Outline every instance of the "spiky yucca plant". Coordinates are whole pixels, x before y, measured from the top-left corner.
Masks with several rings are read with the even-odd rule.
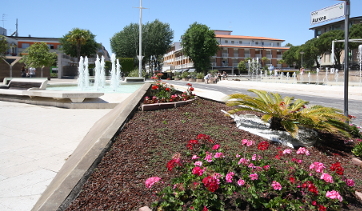
[[[239,106],[236,108],[227,112],[233,114],[239,111],[244,110],[256,111],[265,114],[260,118],[264,121],[270,123],[270,129],[275,130],[284,130],[290,133],[294,138],[298,133],[299,126],[303,127],[331,133],[338,133],[347,137],[351,137],[348,131],[348,124],[346,124],[348,118],[342,114],[340,110],[334,108],[317,105],[309,107],[306,107],[310,102],[299,99],[294,100],[294,97],[286,97],[282,98],[279,93],[272,93],[261,90],[250,89],[249,91],[255,93],[258,97],[254,97],[244,94],[233,94],[229,95],[229,100],[226,104],[229,106]]]

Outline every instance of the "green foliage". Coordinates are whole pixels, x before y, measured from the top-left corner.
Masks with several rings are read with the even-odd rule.
[[[315,47],[318,49],[319,49],[320,55],[324,53],[325,52],[331,52],[332,46],[332,41],[335,40],[340,40],[344,39],[344,31],[342,30],[332,30],[322,34],[317,40]],[[342,52],[344,49],[344,44],[342,43],[336,42],[334,47],[335,59],[334,57],[335,63],[336,65],[340,65],[340,60]]]
[[[298,51],[299,47],[300,46],[290,46],[289,50],[285,51],[282,56],[282,58],[285,62],[287,64],[290,66],[294,64],[298,64],[299,61],[296,53]]]
[[[135,69],[131,71],[127,74],[126,73],[127,77],[139,77],[139,69]],[[142,77],[146,77],[147,74],[145,70],[142,70]]]
[[[0,59],[5,57],[5,55],[9,48],[9,46],[7,42],[6,37],[2,35],[0,35]]]
[[[189,77],[189,73],[187,72],[183,72],[181,75],[182,78],[188,78]]]
[[[248,69],[246,67],[245,61],[241,61],[239,62],[237,67],[241,74],[242,73],[247,73],[248,71]]]
[[[353,194],[353,181],[347,181],[344,176],[337,175],[332,168],[325,167],[323,163],[316,162],[311,165],[309,171],[302,169],[298,161],[309,155],[309,151],[303,147],[296,150],[291,149],[280,151],[277,158],[269,148],[270,143],[265,141],[257,144],[254,141],[243,139],[244,151],[234,155],[222,149],[219,144],[214,144],[209,135],[200,134],[194,139],[189,141],[186,145],[189,150],[186,159],[177,154],[166,165],[169,171],[176,173],[170,184],[159,193],[161,200],[153,203],[154,210],[221,210],[242,209],[242,205],[249,204],[253,209],[260,210],[267,208],[273,210],[313,210],[324,207],[333,210],[339,210],[344,204],[344,197]],[[325,193],[335,190],[339,200],[329,196]],[[153,180],[146,179],[146,186]],[[329,178],[321,179],[322,174]],[[335,162],[334,167],[339,164]],[[324,169],[321,173],[320,169]]]
[[[53,52],[53,53],[49,51],[49,48],[46,43],[42,42],[38,42],[33,44],[24,51],[25,54],[20,61],[21,62],[25,63],[26,66],[29,67],[39,68],[48,67],[50,66],[56,61],[57,57],[56,53]]]
[[[80,58],[80,56],[86,57],[84,56],[86,56],[90,57],[95,55],[98,48],[100,47],[98,43],[96,43],[95,39],[95,35],[93,34],[88,30],[81,29],[77,28],[74,28],[65,35],[61,38],[60,39],[60,44],[61,42],[63,52],[73,57]]]
[[[197,79],[203,79],[204,78],[204,74],[202,73],[197,73],[196,76]]]
[[[156,19],[156,20],[152,22],[148,22],[142,25],[142,44],[143,48],[142,52],[144,59],[142,60],[143,64],[149,61],[151,55],[155,55],[157,59],[158,58],[167,52],[168,48],[169,49],[173,39],[173,32],[171,29],[169,24],[163,23]],[[117,57],[126,58],[137,58],[138,54],[139,38],[139,24],[133,23],[123,28],[123,30],[117,33],[110,39],[111,49],[115,53]]]
[[[360,24],[354,24],[350,27],[349,34],[349,38],[352,39],[362,39],[362,23],[358,23]],[[349,43],[350,50],[351,49],[357,49],[358,47],[361,43]]]
[[[146,96],[143,102],[145,104],[161,103],[166,102],[170,102],[185,101],[191,99],[193,99],[195,96],[192,92],[194,89],[190,83],[187,84],[188,87],[187,90],[180,95],[176,93],[176,90],[173,85],[170,85],[166,83],[161,82],[158,78],[159,77],[151,77],[155,80],[155,84],[151,86],[150,94],[151,96],[152,97]]]
[[[356,156],[362,158],[362,140],[359,139],[359,141],[358,139],[359,143],[355,145],[356,146],[352,149],[352,153]]]
[[[122,72],[127,75],[133,70],[135,65],[134,64],[134,59],[132,58],[119,58],[119,64],[120,62]]]
[[[199,72],[203,72],[206,73],[210,66],[210,58],[216,54],[219,48],[217,40],[215,38],[215,34],[213,30],[211,30],[205,25],[195,22],[190,26],[182,37],[181,42],[182,47],[183,45],[183,52],[193,61],[195,69]]]
[[[279,93],[271,93],[261,90],[250,89],[249,91],[257,95],[259,97],[254,97],[244,94],[230,94],[230,99],[227,103],[228,106],[239,106],[235,109],[228,111],[231,114],[244,110],[258,111],[264,114],[261,119],[266,122],[270,122],[270,128],[273,130],[284,130],[290,133],[294,138],[297,134],[300,126],[307,128],[333,133],[337,133],[347,137],[351,137],[348,131],[348,124],[345,123],[348,119],[340,110],[333,108],[316,105],[307,108],[309,102],[299,99],[296,100],[292,97],[286,97],[282,98]]]

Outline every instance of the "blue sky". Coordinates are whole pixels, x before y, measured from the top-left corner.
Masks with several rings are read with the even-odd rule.
[[[207,25],[210,29],[229,30],[235,35],[257,36],[284,39],[283,45],[290,43],[294,45],[300,45],[313,37],[310,22],[310,13],[317,10],[340,3],[340,1],[332,0],[224,0],[184,0],[180,1],[152,0],[142,0],[142,6],[149,9],[144,9],[142,20],[143,24],[157,19],[164,23],[168,23],[174,32],[174,42],[178,41],[192,23],[196,22]],[[89,30],[96,35],[96,41],[102,43],[111,54],[110,40],[115,34],[131,23],[139,23],[139,8],[140,0],[108,0],[104,1],[84,0],[64,0],[60,1],[50,0],[12,0],[2,2],[0,10],[0,26],[6,28],[9,35],[16,30],[15,22],[18,18],[19,36],[46,37],[61,37],[76,27]],[[351,0],[351,17],[362,16],[362,0]]]

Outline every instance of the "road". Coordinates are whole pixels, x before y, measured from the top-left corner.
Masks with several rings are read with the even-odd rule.
[[[279,92],[282,97],[288,96],[292,96],[296,99],[302,99],[308,101],[310,105],[322,105],[328,107],[333,107],[344,111],[344,101],[343,97],[338,97],[331,95],[320,93],[322,94],[316,95],[310,95],[307,91],[305,94],[298,92],[293,92],[291,88],[290,91]],[[241,87],[229,86],[226,82],[221,85],[210,84],[200,83],[191,83],[195,89],[201,89],[213,91],[217,91],[223,93],[227,95],[235,93],[251,94],[246,90],[254,88],[252,87]],[[356,116],[356,120],[355,118],[352,122],[358,125],[362,125],[362,112],[361,105],[362,105],[360,100],[352,99],[348,99],[348,113],[351,115]],[[176,85],[184,86],[187,82],[183,81],[167,81],[168,83]],[[317,85],[308,85],[314,88]],[[266,88],[270,84],[265,83]],[[283,86],[282,82],[279,86]]]

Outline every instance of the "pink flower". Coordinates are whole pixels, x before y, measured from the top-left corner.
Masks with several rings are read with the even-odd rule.
[[[202,161],[197,161],[193,164],[196,166],[202,166],[203,162],[202,164]]]
[[[216,150],[220,148],[220,146],[221,145],[217,144],[213,146],[212,149],[212,150]]]
[[[251,146],[253,145],[253,141],[251,140],[243,139],[242,141],[242,145]]]
[[[222,154],[224,153],[218,152],[214,154],[216,155],[213,157],[217,158],[226,157]]]
[[[253,154],[252,156],[252,160],[256,161],[254,160],[260,160],[261,158],[261,156],[256,154]]]
[[[251,180],[258,180],[258,174],[250,174],[249,176]]]
[[[327,182],[332,183],[333,183],[333,177],[330,175],[326,173],[323,173],[320,178],[321,179],[322,179]]]
[[[206,160],[208,162],[212,162],[212,153],[206,152],[206,156],[204,160]]]
[[[151,177],[149,178],[145,181],[145,185],[147,188],[151,188],[154,184],[160,180],[162,179],[159,177]]]
[[[291,154],[292,152],[292,150],[290,149],[286,149],[283,151],[283,155],[287,154]]]
[[[225,177],[227,183],[231,183],[232,181],[232,177],[236,174],[234,172],[230,172],[226,175],[226,179]]]
[[[202,176],[202,175],[204,171],[204,169],[199,167],[200,166],[197,166],[193,168],[192,173],[195,175]]]
[[[245,180],[239,179],[237,182],[237,183],[239,186],[243,186],[245,184]]]
[[[266,165],[262,167],[266,170],[269,170],[270,166],[271,165]]]
[[[343,199],[341,195],[339,194],[340,193],[334,190],[330,191],[327,191],[326,196],[327,197],[331,199],[338,199],[341,203],[343,200]]]
[[[192,159],[197,159],[200,158],[196,155],[194,155],[193,154]]]
[[[282,187],[279,182],[273,181],[271,186],[272,186],[274,190],[281,190],[282,188]]]
[[[236,154],[236,158],[242,157],[238,154]]]
[[[347,185],[351,187],[354,186],[355,186],[354,180],[350,179],[347,179],[346,182]]]
[[[317,162],[315,162],[311,164],[309,168],[310,169],[314,169],[316,172],[321,173],[324,171],[322,170],[326,168],[325,167],[323,163]]]
[[[241,158],[238,163],[239,166],[241,163],[247,165],[249,162],[249,160],[244,158]]]
[[[294,158],[292,158],[292,162],[293,160],[294,162],[299,164],[303,162],[303,160]]]
[[[250,168],[255,168],[255,165],[252,163],[251,163],[247,166]]]
[[[301,154],[310,155],[309,151],[305,148],[304,147],[300,147],[297,151],[297,154]]]

